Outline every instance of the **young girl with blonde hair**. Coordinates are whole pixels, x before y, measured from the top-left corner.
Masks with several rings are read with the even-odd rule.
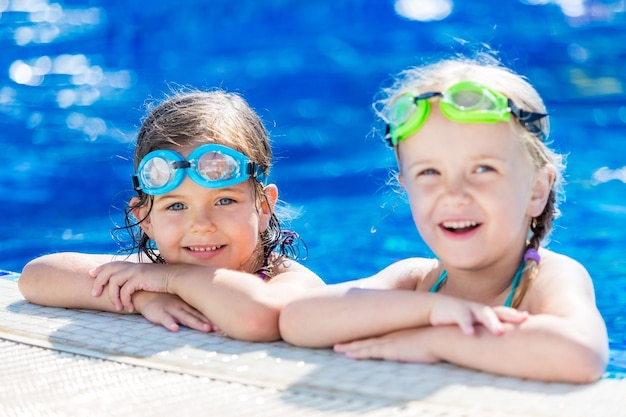
[[[572,258],[541,247],[557,214],[557,195],[561,185],[562,158],[546,146],[549,129],[547,111],[538,93],[524,78],[501,66],[495,59],[486,56],[475,59],[456,58],[405,70],[379,102],[379,114],[387,126],[386,141],[395,149],[398,165],[398,178],[407,193],[415,226],[437,259],[410,258],[395,263],[371,277],[314,290],[288,304],[281,313],[280,328],[284,339],[296,345],[317,347],[334,346],[335,351],[353,358],[368,358],[427,363],[445,361],[488,372],[525,378],[582,383],[601,377],[608,359],[608,343],[605,323],[596,307],[592,280],[583,266]]]

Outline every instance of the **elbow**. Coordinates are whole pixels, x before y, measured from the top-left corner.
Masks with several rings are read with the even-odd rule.
[[[17,282],[18,288],[20,292],[25,299],[30,302],[38,303],[36,288],[38,276],[37,272],[39,264],[37,259],[35,259],[26,264],[23,269]]]
[[[240,340],[252,342],[270,342],[280,340],[279,324],[278,326],[280,309],[276,307],[267,305],[259,308],[251,308],[242,312],[232,329],[223,329],[228,336]]]
[[[570,378],[569,382],[580,384],[592,383],[600,379],[606,371],[609,359],[609,348],[606,333],[604,333],[604,337],[596,339],[594,342],[580,342],[575,351],[575,357],[571,358],[570,365]]]
[[[585,384],[592,383],[600,379],[605,372],[608,361],[608,345],[604,348],[595,348],[588,346],[579,346],[574,350],[569,353],[571,354],[562,355],[551,363],[557,366],[547,375],[545,375],[545,379],[549,381],[576,384]]]
[[[299,310],[296,304],[289,304],[281,310],[279,321],[279,328],[280,334],[283,340],[293,345],[303,347],[321,347],[312,340],[309,332],[307,332],[302,320],[301,319]]]
[[[588,348],[584,349],[584,351],[578,354],[577,360],[573,360],[569,365],[565,375],[564,381],[576,384],[585,384],[594,382],[600,379],[605,372],[608,361],[608,348],[601,351]]]

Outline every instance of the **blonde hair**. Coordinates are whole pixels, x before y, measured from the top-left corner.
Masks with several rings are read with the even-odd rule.
[[[390,122],[385,118],[389,108],[400,95],[409,93],[415,96],[429,92],[442,91],[460,81],[472,81],[480,83],[500,92],[513,101],[519,108],[536,113],[546,113],[546,108],[540,96],[533,86],[522,76],[505,67],[494,56],[484,53],[480,53],[474,58],[459,57],[442,60],[432,64],[406,69],[397,76],[390,87],[383,88],[374,103],[374,111],[386,123]],[[563,182],[562,172],[564,168],[563,156],[548,148],[546,143],[550,128],[548,116],[534,122],[543,134],[539,135],[531,132],[515,119],[509,124],[525,147],[528,159],[535,170],[548,169],[554,173],[554,182],[545,207],[541,214],[531,220],[529,235],[525,249],[538,249],[550,233],[554,219],[559,216],[558,204]],[[525,261],[523,276],[513,298],[512,307],[518,307],[538,272],[538,264],[533,258]]]

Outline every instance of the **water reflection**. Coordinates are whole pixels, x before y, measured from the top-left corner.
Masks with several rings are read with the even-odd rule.
[[[93,141],[102,136],[125,141],[124,135],[109,130],[106,122],[103,118],[85,113],[77,109],[90,107],[102,100],[107,101],[117,98],[136,84],[136,75],[132,70],[108,68],[102,65],[103,57],[98,54],[89,55],[84,53],[60,53],[14,59],[8,66],[8,77],[14,83],[0,87],[0,111],[6,115],[24,122],[28,129],[45,128],[61,124],[73,131],[80,132],[87,141]],[[10,27],[11,31],[3,31],[3,37],[11,33],[15,45],[21,47],[19,55],[40,50],[36,45],[64,42],[101,30],[106,20],[106,12],[101,7],[65,7],[58,3],[51,3],[46,0],[0,0],[0,19],[5,27]],[[36,135],[38,143],[47,139],[47,134]],[[67,114],[64,109],[75,109]],[[53,47],[51,51],[59,48]]]
[[[373,96],[391,75],[406,67],[456,51],[469,52],[494,46],[506,63],[530,78],[547,102],[552,118],[555,145],[568,155],[567,199],[553,237],[556,249],[579,257],[597,279],[599,299],[608,319],[618,320],[621,313],[610,308],[625,303],[626,291],[613,291],[626,277],[623,248],[625,213],[623,196],[626,172],[622,141],[626,133],[626,76],[623,64],[626,53],[625,0],[542,0],[465,2],[449,0],[346,1],[304,2],[295,0],[241,1],[219,0],[160,1],[150,3],[119,0],[72,2],[40,0],[0,0],[0,139],[1,145],[0,216],[10,221],[0,222],[0,268],[19,270],[27,260],[42,253],[61,250],[105,252],[117,249],[108,233],[122,192],[130,188],[130,153],[146,98],[160,98],[170,83],[208,88],[217,86],[243,93],[260,113],[271,130],[277,161],[273,174],[287,202],[303,209],[304,215],[293,225],[305,238],[310,250],[309,266],[331,279],[369,274],[398,258],[423,253],[405,201],[381,201],[395,156],[371,135],[373,118],[370,106]],[[340,247],[350,263],[324,261],[336,258]],[[616,333],[616,346],[621,349],[624,333]]]
[[[595,171],[593,175],[593,181],[595,185],[613,180],[617,180],[626,183],[626,166],[619,169],[611,169],[607,167],[602,167]]]
[[[0,0],[0,14],[4,15],[2,20],[9,19],[19,24],[13,31],[14,42],[19,46],[25,46],[31,44],[46,44],[70,36],[78,29],[82,32],[95,29],[105,20],[106,15],[103,9],[95,7],[83,8],[64,8],[59,2],[50,4],[48,0]]]

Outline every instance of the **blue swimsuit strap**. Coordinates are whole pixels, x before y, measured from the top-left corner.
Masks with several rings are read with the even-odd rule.
[[[526,262],[522,261],[515,274],[513,279],[511,291],[506,300],[504,306],[510,307],[512,303],[513,296],[521,280],[525,263]],[[443,270],[440,275],[439,279],[437,281],[430,290],[429,292],[434,293],[438,292],[441,286],[447,278],[447,274],[446,270]]]

